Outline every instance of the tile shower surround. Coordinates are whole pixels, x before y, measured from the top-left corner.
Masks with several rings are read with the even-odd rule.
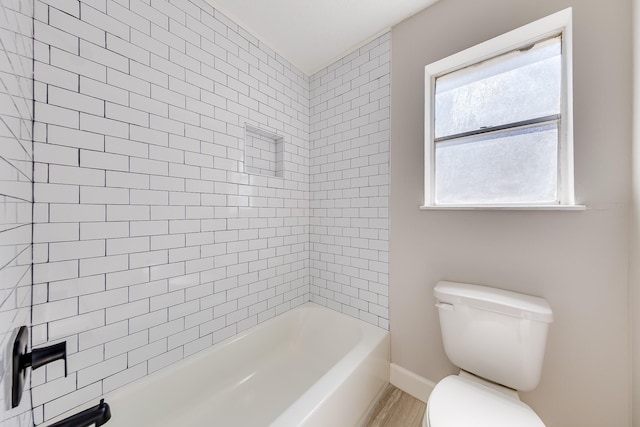
[[[0,5],[0,112],[0,349],[3,355],[0,361],[0,425],[8,427],[23,427],[32,426],[31,405],[28,389],[17,408],[11,409],[10,381],[11,360],[6,356],[8,349],[12,347],[15,329],[22,325],[30,325],[32,236],[32,109],[33,89],[32,75],[33,61],[33,43],[32,0],[1,0]]]
[[[36,424],[153,372],[310,299],[387,329],[387,227],[389,87],[389,33],[309,78],[204,1],[124,0],[36,0],[34,12],[35,125],[34,130],[33,346],[66,340],[69,348],[69,376],[64,378],[62,362],[33,371],[33,400]],[[244,123],[284,137],[283,178],[244,174]]]
[[[314,75],[310,80],[311,96],[310,112],[311,122],[311,236],[311,297],[313,301],[382,327],[388,330],[388,223],[390,88],[390,33],[387,33]]]

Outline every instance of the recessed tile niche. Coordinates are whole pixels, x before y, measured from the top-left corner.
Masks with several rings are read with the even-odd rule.
[[[283,137],[273,133],[246,124],[245,129],[245,172],[252,174],[279,177],[283,177]]]

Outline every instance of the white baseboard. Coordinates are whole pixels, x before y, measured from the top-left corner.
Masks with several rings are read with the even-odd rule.
[[[435,383],[404,368],[391,362],[390,367],[390,383],[396,387],[418,399],[426,403],[433,388],[435,387]]]

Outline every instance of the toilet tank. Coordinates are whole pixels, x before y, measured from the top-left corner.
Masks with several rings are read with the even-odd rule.
[[[539,382],[543,363],[549,325],[553,320],[553,314],[547,301],[542,298],[483,286],[452,282],[440,281],[433,290],[436,297],[444,348],[449,360],[460,368],[481,377],[517,390],[527,391],[536,388]]]

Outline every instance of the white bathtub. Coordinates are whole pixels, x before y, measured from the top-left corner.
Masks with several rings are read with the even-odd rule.
[[[105,399],[111,408],[112,418],[106,425],[110,427],[155,426],[209,426],[232,427],[357,426],[363,423],[372,405],[389,380],[389,332],[315,304],[308,303],[269,320],[172,366],[106,395]]]

